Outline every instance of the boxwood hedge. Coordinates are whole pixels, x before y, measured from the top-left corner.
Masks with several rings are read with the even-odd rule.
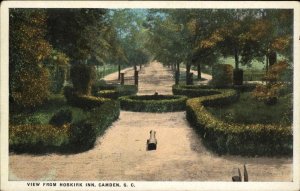
[[[220,94],[219,89],[214,89],[210,86],[198,85],[173,85],[172,87],[172,91],[174,95],[182,95],[186,96],[190,98],[204,96],[212,95],[216,94]]]
[[[89,107],[88,114],[86,118],[78,122],[71,124],[67,123],[61,126],[45,125],[34,125],[30,124],[18,125],[10,125],[9,130],[9,146],[11,151],[24,152],[76,152],[86,150],[90,148],[94,145],[97,136],[102,135],[109,126],[119,117],[120,111],[120,106],[119,101],[107,99],[106,101],[100,104],[96,103],[93,107]]]
[[[234,102],[239,97],[235,90],[224,90],[219,94],[195,98],[187,100],[186,115],[188,120],[201,136],[204,144],[215,151],[220,154],[225,154],[223,153],[246,155],[250,156],[259,155],[271,155],[292,154],[292,148],[293,136],[291,127],[287,127],[279,125],[269,124],[266,125],[262,124],[254,124],[248,125],[244,124],[228,123],[217,118],[207,111],[206,106],[212,106],[228,104]]]
[[[178,111],[185,110],[185,105],[187,98],[186,96],[172,95],[142,95],[140,96],[127,96],[121,97],[119,98],[121,106],[121,109],[133,111],[155,112],[165,112]]]
[[[107,98],[116,99],[119,97],[123,96],[134,95],[136,94],[138,90],[137,86],[133,85],[127,85],[109,84],[100,84],[96,86],[94,86],[93,91],[95,96],[103,97]]]
[[[26,152],[27,151],[37,152],[42,151],[57,149],[66,145],[69,143],[70,124],[67,124],[60,127],[56,127],[52,125],[39,125],[26,124],[22,125],[10,125],[9,130],[9,146],[10,150]]]

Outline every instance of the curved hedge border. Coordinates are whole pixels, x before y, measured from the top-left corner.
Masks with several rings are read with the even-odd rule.
[[[247,125],[243,124],[229,123],[222,121],[206,110],[205,106],[213,106],[221,104],[222,105],[234,102],[237,99],[238,95],[235,90],[224,90],[221,94],[190,99],[187,102],[187,119],[196,129],[200,134],[205,144],[220,154],[228,153],[231,154],[238,154],[251,156],[258,155],[271,155],[292,154],[292,148],[293,136],[291,127],[287,127],[279,125],[269,125],[259,124]]]
[[[165,112],[180,111],[185,110],[187,97],[186,96],[172,95],[144,95],[140,96],[127,96],[121,97],[119,98],[121,106],[121,109],[132,111],[156,112]]]
[[[9,147],[10,151],[23,152],[34,152],[32,153],[41,152],[77,152],[86,150],[94,146],[97,136],[102,135],[105,131],[114,121],[118,119],[120,112],[120,105],[119,101],[108,99],[101,99],[90,96],[81,96],[74,99],[76,100],[80,100],[80,104],[72,103],[76,106],[82,108],[84,102],[90,106],[84,108],[89,108],[89,113],[88,117],[76,123],[68,124],[58,127],[46,124],[44,125],[33,125],[29,124],[19,125],[10,125],[9,130]]]

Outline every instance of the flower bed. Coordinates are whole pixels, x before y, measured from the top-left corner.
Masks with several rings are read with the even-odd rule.
[[[121,109],[132,111],[157,112],[165,112],[180,111],[185,110],[185,105],[187,98],[186,96],[172,95],[143,95],[141,96],[127,96],[121,97],[119,98],[121,106]]]
[[[265,124],[249,124],[251,125],[224,122],[211,114],[206,108],[206,106],[212,106],[229,104],[235,102],[239,96],[235,90],[224,90],[218,94],[190,99],[187,102],[187,119],[202,137],[204,144],[218,153],[222,154],[226,153],[252,156],[259,155],[273,155],[292,154],[292,148],[293,136],[291,127],[281,126],[283,125]]]

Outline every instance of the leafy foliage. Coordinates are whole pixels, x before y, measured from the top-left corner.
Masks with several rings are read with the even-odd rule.
[[[185,96],[173,95],[145,95],[141,96],[128,96],[120,97],[119,99],[121,104],[121,108],[125,110],[135,111],[154,112],[165,112],[176,111],[180,111],[185,109],[185,103],[187,99],[187,97]]]
[[[58,126],[59,127],[65,124],[69,124],[72,122],[72,111],[70,110],[60,110],[60,111],[54,114],[50,120],[49,123],[50,124],[54,126]]]
[[[95,78],[95,71],[94,67],[89,65],[83,64],[74,64],[71,69],[70,74],[73,84],[74,89],[77,94],[84,95],[89,95],[91,94],[92,86],[94,82]]]
[[[50,54],[52,49],[51,45],[45,40],[46,26],[46,15],[44,11],[39,9],[11,9],[9,14],[10,18],[9,27],[10,32],[9,35],[10,40],[9,51],[9,71],[10,69],[9,92],[13,103],[23,107],[35,107],[45,101],[49,94],[49,87],[48,72],[43,63]]]
[[[268,103],[272,104],[273,103],[275,104],[277,99],[279,95],[280,90],[284,85],[284,83],[279,81],[280,77],[280,76],[288,66],[287,62],[285,61],[281,61],[277,63],[271,66],[271,67],[267,73],[264,78],[268,82],[264,85],[262,84],[258,84],[252,94],[254,98],[258,99],[256,100],[265,101],[268,105]]]
[[[290,155],[292,151],[293,136],[291,127],[287,126],[270,124],[243,124],[229,123],[221,120],[213,116],[205,107],[210,106],[211,107],[229,105],[227,104],[234,103],[237,99],[237,93],[233,90],[225,90],[224,93],[215,95],[189,99],[187,102],[187,119],[198,132],[201,136],[205,145],[217,152],[217,153],[222,154],[226,153],[252,156],[257,155]]]

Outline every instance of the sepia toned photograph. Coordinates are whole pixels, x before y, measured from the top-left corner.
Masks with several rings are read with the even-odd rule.
[[[299,182],[299,148],[295,142],[299,137],[299,125],[294,122],[299,115],[296,103],[296,63],[300,61],[295,51],[299,49],[299,39],[295,39],[297,15],[299,16],[299,4],[292,2],[285,4],[267,3],[261,6],[243,7],[223,2],[226,7],[218,6],[219,2],[206,7],[204,3],[179,3],[174,7],[157,2],[157,5],[137,2],[130,4],[107,2],[103,6],[100,2],[86,6],[78,3],[71,7],[66,3],[59,7],[49,2],[49,6],[32,2],[30,6],[20,6],[15,2],[1,7],[1,16],[6,16],[1,22],[1,47],[2,58],[1,63],[1,149],[1,190],[74,190],[170,190],[176,187],[189,190],[201,190],[200,185],[207,183],[212,189],[217,184],[241,186],[244,182],[261,184],[263,188],[280,183],[289,187],[285,190],[296,190]]]

